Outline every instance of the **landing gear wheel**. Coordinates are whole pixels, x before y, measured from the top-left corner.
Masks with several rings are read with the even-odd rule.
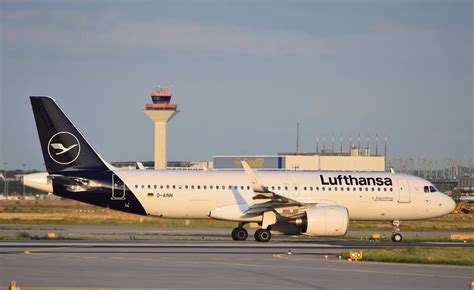
[[[400,231],[399,226],[400,226],[400,222],[399,220],[395,220],[391,222],[392,226],[392,233],[391,240],[394,242],[401,242],[402,240],[402,235],[398,232]]]
[[[256,241],[261,242],[266,242],[270,241],[271,237],[271,233],[270,230],[266,229],[258,229],[255,233],[255,235],[254,236]]]
[[[396,233],[391,236],[391,240],[394,242],[401,242],[403,237],[402,236],[400,233]]]
[[[246,229],[242,227],[236,227],[238,228],[234,228],[231,235],[232,235],[233,240],[239,241],[243,241],[247,239],[248,237],[248,233]]]

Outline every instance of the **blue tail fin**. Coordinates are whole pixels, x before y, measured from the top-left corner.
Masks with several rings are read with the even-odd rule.
[[[30,98],[35,119],[46,168],[49,173],[57,173],[67,170],[107,170],[108,166],[89,144],[59,107],[53,98],[40,96],[31,96]]]

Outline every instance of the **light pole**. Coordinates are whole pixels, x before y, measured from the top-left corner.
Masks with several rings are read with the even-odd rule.
[[[22,164],[23,170],[23,176],[22,180],[23,180],[22,184],[23,190],[23,199],[25,196],[25,185],[24,181],[25,171],[26,164],[24,163]]]
[[[4,192],[5,196],[8,196],[7,189],[7,164],[9,163],[5,162],[3,163],[4,165]]]

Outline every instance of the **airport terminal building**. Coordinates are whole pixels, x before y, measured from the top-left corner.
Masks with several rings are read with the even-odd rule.
[[[245,161],[252,167],[257,169],[272,170],[311,170],[334,171],[385,171],[385,156],[370,155],[370,149],[365,147],[361,148],[354,147],[348,152],[323,152],[317,153],[313,152],[303,153],[279,153],[276,155],[239,155],[217,156],[213,156],[213,169],[237,169],[242,168],[241,161]]]

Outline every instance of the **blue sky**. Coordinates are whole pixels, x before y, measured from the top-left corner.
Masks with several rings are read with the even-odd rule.
[[[467,159],[473,156],[473,28],[473,1],[59,1],[11,1],[1,0],[1,36],[0,163],[8,162],[8,168],[20,168],[23,162],[30,168],[41,168],[43,162],[28,95],[52,95],[101,155],[108,160],[151,160],[153,156],[152,124],[142,112],[144,104],[150,101],[149,94],[158,83],[171,85],[181,113],[169,124],[169,160],[206,160],[218,154],[268,154],[294,150],[295,123],[301,122],[301,150],[314,151],[317,138],[336,139],[343,133],[346,149],[349,136],[370,135],[372,144],[376,134],[389,139],[389,158]]]

